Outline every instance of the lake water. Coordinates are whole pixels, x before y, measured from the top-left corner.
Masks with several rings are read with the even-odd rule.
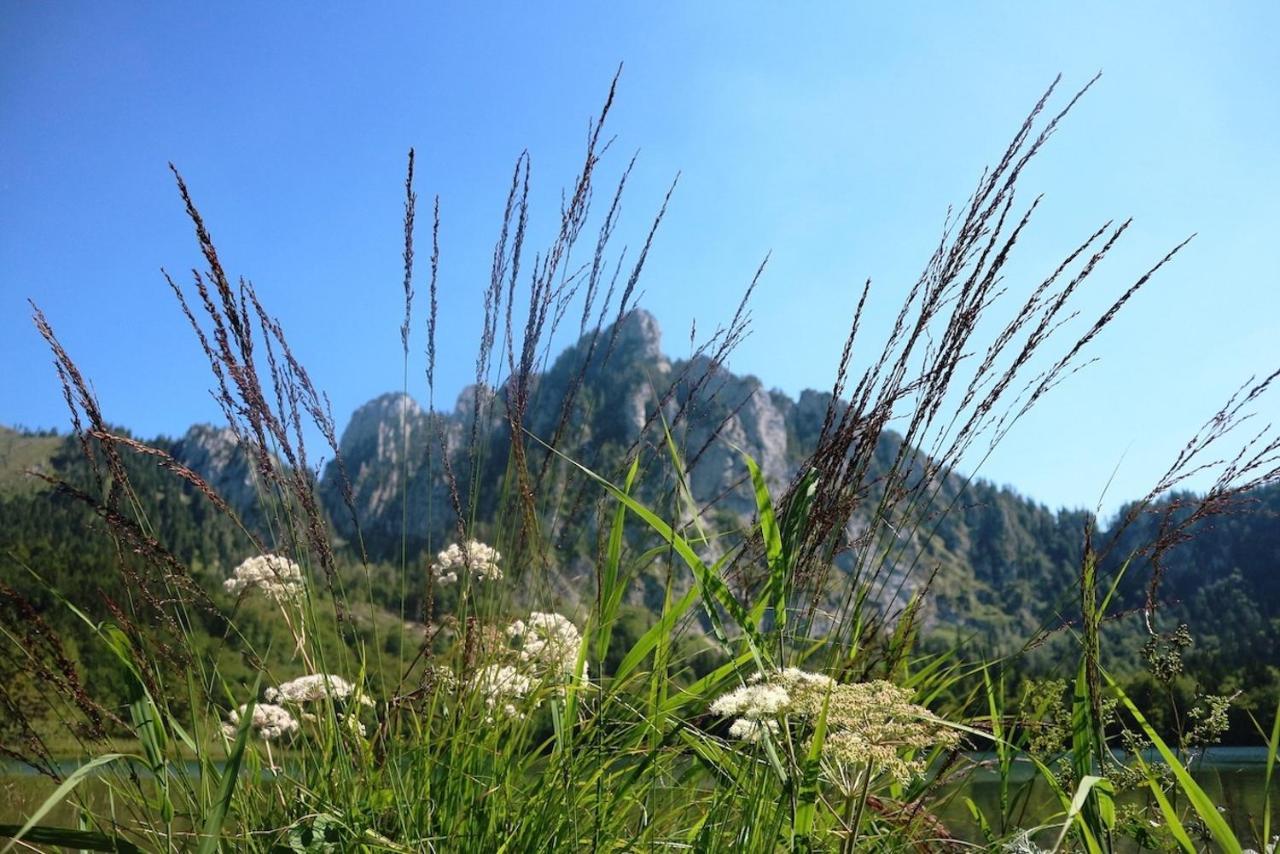
[[[1255,845],[1261,850],[1259,843],[1265,799],[1265,749],[1249,747],[1214,747],[1192,765],[1193,776],[1221,811],[1245,846]],[[939,816],[951,831],[965,840],[976,841],[982,839],[962,798],[971,798],[994,825],[999,815],[999,787],[997,775],[992,771],[980,770],[961,786]],[[1017,784],[1031,786],[1024,809],[1010,825],[1022,828],[1031,828],[1062,812],[1059,802],[1030,764],[1020,764],[1013,775]],[[1272,828],[1280,827],[1280,787],[1274,777],[1272,783]],[[1128,793],[1119,799],[1118,804],[1146,805],[1143,793]],[[1050,847],[1057,830],[1034,837],[1045,847]],[[1138,845],[1121,842],[1121,851],[1139,851]]]

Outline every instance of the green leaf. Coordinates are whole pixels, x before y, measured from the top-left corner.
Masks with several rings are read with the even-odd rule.
[[[975,822],[978,826],[980,832],[988,845],[994,847],[996,840],[995,835],[985,815],[975,802],[970,797],[964,797],[963,801],[968,811]]]
[[[1089,794],[1095,789],[1100,793],[1114,794],[1114,786],[1105,778],[1094,775],[1087,775],[1081,781],[1068,809],[1068,819],[1076,817],[1082,810]],[[1114,821],[1114,810],[1111,815]]]
[[[42,826],[35,826],[23,829],[16,825],[2,824],[0,828],[0,837],[19,837],[26,843],[32,845],[43,845],[122,854],[141,854],[142,849],[133,843],[120,837],[94,831]]]
[[[1154,779],[1148,779],[1149,786],[1165,819],[1166,826],[1183,851],[1187,854],[1197,854],[1197,850],[1181,821],[1158,782]],[[1138,756],[1138,760],[1146,771],[1146,763]]]
[[[620,502],[615,511],[610,529],[604,564],[601,571],[600,592],[600,619],[597,628],[596,652],[597,661],[602,663],[606,659],[611,639],[612,630],[626,585],[619,582],[626,509]],[[630,495],[639,467],[638,455],[630,465],[622,490]]]
[[[743,636],[760,670],[768,669],[758,632],[747,610],[734,596],[718,573],[711,571],[697,555],[686,538],[677,533],[655,513],[604,478],[554,449],[546,446],[584,474],[601,485],[643,521],[668,544],[691,570],[701,591],[705,612],[718,639],[724,644],[729,642],[716,606],[724,608],[743,632]]]
[[[667,700],[662,707],[663,713],[669,715],[692,703],[705,701],[706,696],[713,689],[718,689],[738,672],[744,665],[752,660],[751,652],[746,652],[716,669],[706,676],[696,681]]]
[[[618,666],[614,674],[614,681],[619,684],[650,654],[661,638],[671,632],[675,624],[692,605],[698,595],[697,587],[692,587],[679,602],[664,611],[658,622],[649,628],[637,641]]]
[[[818,482],[817,470],[809,469],[802,477],[800,481],[792,491],[791,496],[783,513],[781,524],[782,547],[789,565],[794,566],[798,550],[803,541],[808,528],[808,522],[813,500],[817,492]]]
[[[1264,843],[1271,839],[1271,800],[1272,790],[1271,785],[1278,752],[1280,748],[1280,703],[1278,703],[1275,713],[1271,733],[1268,742],[1268,750],[1264,780],[1264,790],[1266,794],[1264,804],[1264,819],[1262,839]]]

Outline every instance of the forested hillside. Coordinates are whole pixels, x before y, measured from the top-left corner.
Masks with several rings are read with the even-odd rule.
[[[634,493],[670,519],[689,513],[679,502],[662,430],[667,424],[688,472],[688,488],[702,525],[721,534],[749,529],[754,509],[742,453],[756,459],[771,489],[780,495],[816,442],[831,395],[806,391],[796,402],[751,377],[738,377],[704,356],[685,362],[664,357],[653,317],[636,311],[618,328],[581,341],[540,376],[527,428],[533,436],[558,437],[564,454],[615,480],[636,449],[643,463]],[[934,646],[959,643],[987,657],[1015,654],[1020,673],[1048,673],[1078,614],[1076,585],[1089,515],[1076,510],[1053,511],[1009,489],[946,471],[933,473],[932,503],[917,523],[868,542],[885,550],[889,572],[869,594],[891,623],[927,580],[922,622],[923,641]],[[456,538],[459,509],[472,529],[484,530],[495,516],[510,445],[507,423],[499,414],[503,392],[472,388],[463,393],[452,412],[428,413],[399,393],[380,397],[356,411],[341,438],[342,468],[332,463],[316,486],[341,542],[340,564],[354,579],[362,547],[369,556],[374,597],[388,620],[403,607],[407,619],[417,619],[424,606],[426,557]],[[1211,520],[1163,557],[1155,629],[1168,634],[1185,622],[1194,640],[1174,688],[1189,695],[1195,682],[1207,693],[1243,692],[1241,708],[1265,708],[1280,692],[1280,523],[1280,487],[1255,493],[1241,512]],[[89,464],[78,440],[4,430],[0,437],[0,579],[35,604],[43,617],[77,638],[86,631],[44,586],[50,585],[99,618],[132,593],[120,575],[101,568],[132,557],[114,546],[90,503],[21,470],[42,472],[90,490]],[[134,493],[128,498],[152,537],[188,568],[195,583],[217,597],[230,568],[252,552],[251,538],[190,483],[164,470],[153,456],[135,455],[128,460]],[[561,457],[539,449],[533,468],[543,479],[547,576],[568,611],[589,591],[601,521],[610,507],[600,487]],[[181,440],[158,439],[149,443],[200,475],[235,508],[246,528],[262,527],[254,468],[229,431],[196,425]],[[1106,636],[1114,660],[1139,673],[1145,632],[1140,617],[1152,568],[1139,558],[1131,568]],[[1121,532],[1105,570],[1158,538],[1160,513],[1142,514]],[[195,612],[190,627],[219,656],[245,654],[218,619]],[[660,560],[629,601],[640,622],[663,601]],[[834,556],[837,570],[828,585],[830,603],[843,596],[857,549]],[[902,439],[887,431],[879,437],[874,464],[888,470]],[[85,644],[82,663],[90,673],[108,669],[100,644]],[[873,499],[848,523],[851,534],[873,529]],[[537,401],[562,401],[572,385],[577,399],[570,415]],[[272,619],[262,614],[259,639],[270,645]],[[372,638],[367,623],[354,625],[353,642]],[[1106,543],[1114,532],[1094,527],[1094,540]],[[882,470],[867,472],[871,498]],[[409,561],[404,579],[399,570],[402,548]],[[355,516],[344,498],[344,470]]]

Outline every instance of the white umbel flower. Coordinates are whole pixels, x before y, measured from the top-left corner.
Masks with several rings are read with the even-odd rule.
[[[373,705],[372,700],[358,691],[355,686],[339,676],[328,674],[313,674],[300,677],[285,683],[276,688],[268,688],[264,695],[268,701],[301,704],[330,699],[345,701],[355,696],[358,701],[365,705]]]
[[[581,634],[572,621],[558,613],[532,612],[527,621],[516,620],[506,629],[508,636],[520,643],[519,654],[522,661],[532,665],[534,669],[550,677],[573,677],[582,641]],[[583,677],[587,678],[587,663],[583,661]]]
[[[778,680],[781,684],[790,689],[800,688],[806,690],[813,690],[822,691],[834,688],[836,682],[831,677],[824,674],[810,672],[802,670],[796,667],[787,667],[778,674]],[[757,673],[752,679],[757,682],[762,678],[763,674]]]
[[[753,675],[747,684],[718,698],[711,706],[712,713],[739,718],[731,725],[730,736],[749,742],[758,742],[765,731],[780,732],[784,723],[796,725],[796,735],[803,735],[819,718],[825,718],[827,733],[822,748],[824,761],[840,768],[858,768],[905,783],[925,773],[922,752],[935,747],[956,747],[960,735],[926,708],[912,702],[912,691],[882,680],[840,685],[827,676],[792,668]]]
[[[471,680],[471,687],[481,694],[490,714],[488,719],[492,721],[493,711],[500,711],[504,716],[514,718],[520,715],[516,704],[524,699],[532,690],[534,686],[532,680],[526,675],[510,665],[490,664],[480,669]]]
[[[1047,850],[1042,848],[1032,839],[1030,831],[1022,830],[1014,838],[1006,842],[1001,849],[1002,854],[1050,854]]]
[[[759,683],[742,686],[718,698],[711,706],[711,711],[716,714],[726,716],[738,716],[751,720],[770,718],[786,713],[792,702],[790,693],[780,685],[765,683]]]
[[[292,734],[298,730],[299,724],[289,712],[281,706],[269,703],[259,703],[253,707],[251,726],[254,731],[264,739],[273,740]],[[243,705],[228,713],[228,722],[222,725],[223,734],[230,738],[236,738],[246,707]]]
[[[294,561],[279,555],[256,555],[248,558],[236,567],[231,577],[224,582],[224,589],[233,594],[238,594],[256,588],[263,590],[270,598],[280,603],[295,601],[303,592],[303,577],[301,568]]]
[[[436,555],[437,568],[439,573],[438,580],[441,585],[457,582],[459,570],[468,569],[479,580],[498,581],[504,576],[498,564],[502,557],[497,550],[476,540],[470,540],[464,545],[453,544]]]

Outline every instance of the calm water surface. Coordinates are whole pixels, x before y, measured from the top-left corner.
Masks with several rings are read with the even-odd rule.
[[[1193,777],[1219,808],[1245,846],[1259,844],[1265,799],[1265,749],[1249,747],[1214,747],[1192,765]],[[954,796],[939,816],[954,834],[970,841],[981,840],[964,799],[971,798],[996,829],[999,813],[999,785],[997,776],[993,771],[980,770],[954,792]],[[1009,827],[1033,828],[1061,812],[1061,805],[1030,764],[1021,764],[1014,773],[1016,784],[1010,793],[1024,785],[1031,787],[1023,809],[1017,812]],[[1272,825],[1275,829],[1280,821],[1280,781],[1272,779]],[[1119,799],[1119,804],[1146,805],[1146,797],[1141,793],[1127,793]],[[1048,848],[1056,835],[1056,829],[1033,838]],[[1134,845],[1124,845],[1120,850],[1129,851],[1143,850]],[[1152,801],[1150,807],[1159,810]]]

